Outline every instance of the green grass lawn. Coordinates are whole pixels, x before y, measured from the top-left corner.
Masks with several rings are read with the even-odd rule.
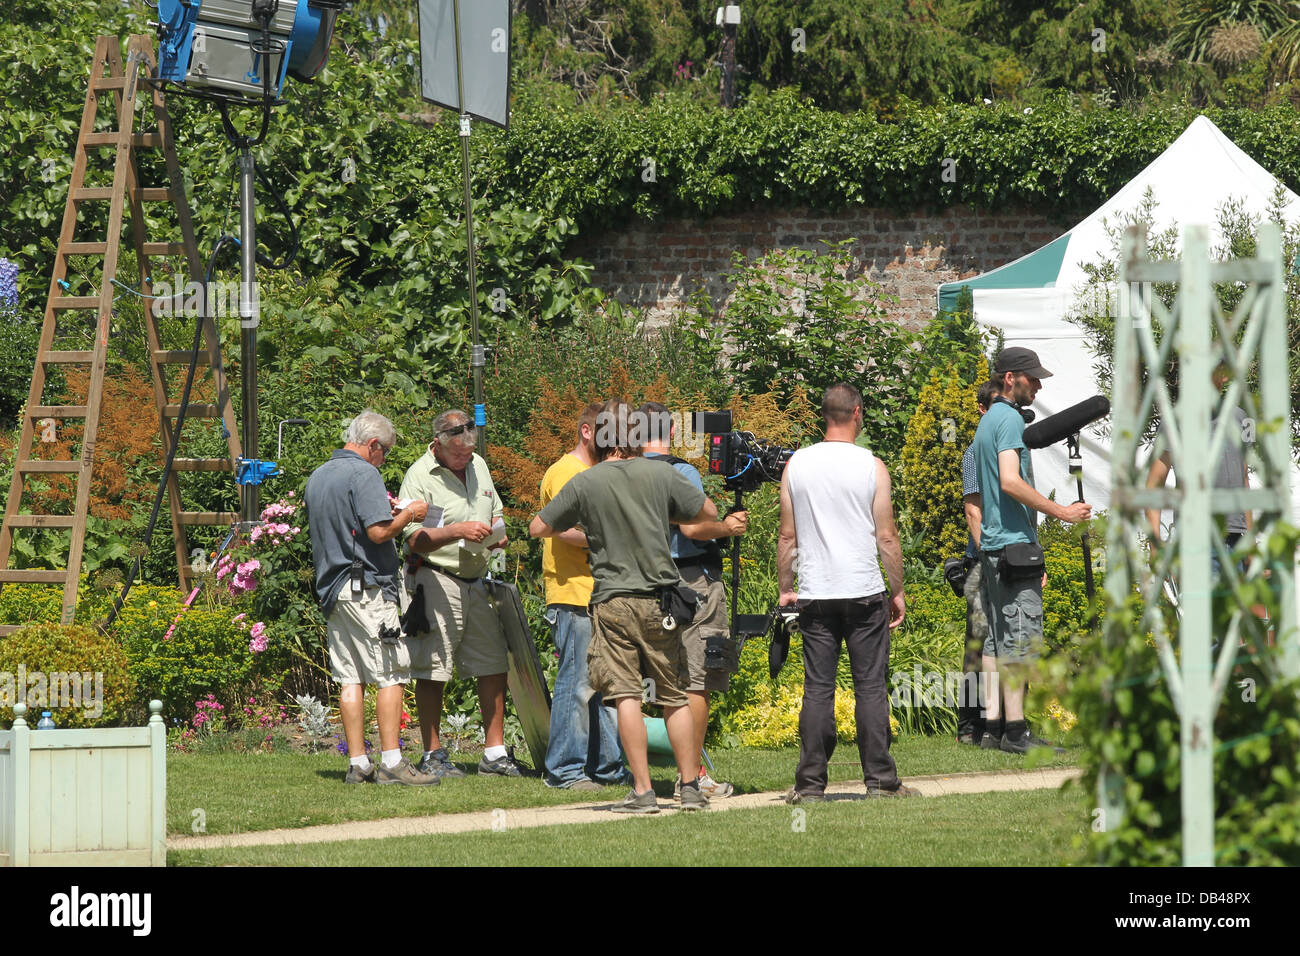
[[[1082,861],[1071,840],[1089,826],[1076,796],[1051,790],[966,795],[896,801],[843,799],[807,807],[805,816],[786,806],[685,815],[677,813],[605,823],[547,826],[503,831],[300,845],[168,852],[168,865],[399,866],[550,866],[563,865],[630,866],[682,865],[883,866],[1052,866]]]
[[[470,775],[429,788],[390,786],[343,786],[346,760],[336,754],[252,753],[170,754],[168,758],[168,832],[189,835],[200,818],[208,834],[223,834],[383,818],[568,804],[591,798],[611,800],[625,791],[607,787],[605,796],[549,789],[538,778],[510,779]],[[951,737],[914,737],[898,739],[892,748],[901,776],[1073,764],[1074,755],[1025,758],[956,744]],[[743,793],[789,788],[799,753],[793,748],[779,751],[733,750],[712,752],[718,779],[729,780]],[[861,781],[855,745],[840,745],[828,768],[831,782]],[[651,768],[657,792],[670,796],[676,771],[665,761]],[[472,772],[476,759],[458,761]]]

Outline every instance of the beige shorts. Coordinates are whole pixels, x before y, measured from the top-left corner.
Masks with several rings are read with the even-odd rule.
[[[669,707],[685,706],[686,657],[679,631],[663,631],[659,601],[652,597],[619,596],[592,606],[592,636],[587,657],[591,686],[607,700],[636,697],[648,703]]]
[[[725,691],[729,688],[730,676],[739,669],[739,644],[730,638],[724,586],[721,581],[710,581],[699,567],[681,570],[682,583],[702,596],[694,620],[682,633],[682,642],[686,653],[688,678],[685,689],[693,693]],[[723,668],[711,670],[706,669],[706,640],[712,635],[720,635],[723,639]]]
[[[406,683],[408,679],[409,659],[406,642],[399,637],[395,642],[381,641],[379,635],[381,627],[386,626],[400,630],[399,606],[384,599],[380,587],[367,587],[360,596],[354,597],[346,585],[340,594],[327,622],[327,641],[332,676],[341,684],[373,684],[381,688]]]
[[[411,678],[445,681],[452,679],[452,665],[460,676],[476,677],[508,673],[508,665],[506,639],[496,611],[488,599],[486,588],[482,581],[468,582],[422,567],[414,575],[404,574],[408,600],[412,599],[418,586],[423,585],[427,618],[436,630],[408,638]]]

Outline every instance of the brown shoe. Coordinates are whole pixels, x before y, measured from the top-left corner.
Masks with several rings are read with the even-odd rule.
[[[440,784],[439,776],[419,771],[406,757],[402,757],[401,761],[391,769],[379,765],[377,773],[377,784],[398,784],[416,786],[427,786]]]
[[[921,796],[920,791],[916,789],[905,785],[900,782],[897,788],[891,789],[876,787],[867,787],[867,797],[872,798],[913,797],[917,797]]]

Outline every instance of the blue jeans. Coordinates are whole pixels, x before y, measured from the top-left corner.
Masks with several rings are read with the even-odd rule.
[[[604,784],[622,783],[626,778],[614,709],[602,706],[588,679],[587,654],[591,639],[591,622],[586,609],[565,605],[547,605],[546,620],[551,624],[559,659],[559,666],[552,695],[549,743],[545,759],[545,781],[548,786],[559,788],[568,787],[585,778]]]

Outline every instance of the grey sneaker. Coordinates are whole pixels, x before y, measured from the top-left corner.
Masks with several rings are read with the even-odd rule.
[[[398,784],[416,786],[440,785],[440,780],[437,776],[421,772],[406,757],[402,757],[400,762],[391,769],[379,766],[377,773],[377,783],[382,784]]]
[[[702,782],[698,780],[682,784],[680,788],[680,810],[687,811],[707,810],[709,806],[709,799],[702,791]]]
[[[508,777],[520,777],[524,775],[521,769],[508,754],[490,761],[485,757],[480,760],[477,769],[478,775],[496,775]]]
[[[621,803],[616,804],[611,807],[611,812],[637,814],[654,814],[659,812],[656,796],[652,789],[638,795],[634,790],[630,791]]]
[[[797,805],[805,803],[818,802],[825,802],[826,798],[824,793],[810,792],[801,792],[792,787],[785,795],[785,802],[791,805]]]
[[[585,777],[577,779],[563,788],[564,789],[575,791],[600,791],[605,788],[595,781]]]
[[[450,760],[446,748],[441,748],[424,754],[418,766],[421,772],[434,775],[440,778],[445,777],[459,778],[465,776],[465,772],[456,766]]]
[[[344,783],[349,785],[367,783],[374,783],[376,780],[377,769],[378,765],[372,761],[369,770],[362,772],[358,765],[349,764]]]
[[[891,789],[876,787],[867,787],[867,796],[870,798],[896,798],[917,797],[921,796],[920,791],[914,788],[905,785],[900,782],[897,788]]]

